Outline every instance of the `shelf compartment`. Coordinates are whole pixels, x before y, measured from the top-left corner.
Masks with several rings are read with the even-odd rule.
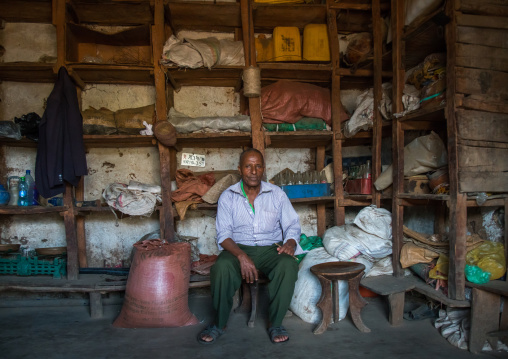
[[[78,64],[68,63],[67,68],[72,70],[80,79],[86,83],[111,84],[122,84],[145,85],[153,85],[153,67],[140,67],[116,65],[88,64],[76,63]]]
[[[92,30],[84,26],[69,23],[66,28],[66,61],[73,63],[97,63],[103,65],[109,64],[114,65],[145,66],[153,66],[150,27],[147,25],[137,26],[117,33],[111,34],[104,33]]]
[[[332,131],[302,131],[280,132],[265,132],[266,136],[268,136],[270,143],[267,147],[278,148],[313,148],[330,144],[333,136]]]
[[[98,0],[70,0],[66,5],[66,9],[69,16],[74,22],[81,23],[86,23],[108,25],[128,25],[153,24],[154,20],[153,7],[153,1],[148,0],[128,1],[114,1],[108,0],[104,1]]]
[[[262,84],[264,85],[284,79],[302,82],[309,82],[318,84],[320,83],[329,84],[331,80],[332,67],[330,63],[304,63],[294,62],[290,63],[282,62],[263,62],[258,64],[258,66],[261,70],[261,76]]]
[[[27,82],[34,83],[54,83],[58,76],[53,71],[54,64],[48,63],[20,62],[9,62],[5,63],[0,63],[0,80],[3,81]]]
[[[424,108],[419,109],[412,112],[398,119],[399,122],[410,121],[408,120],[415,121],[445,121],[445,111],[446,105],[444,104],[438,107]]]
[[[222,2],[215,3],[209,2],[193,2],[169,1],[165,7],[166,15],[175,34],[180,30],[203,31],[234,32],[234,28],[241,28],[241,14],[240,3]]]
[[[227,87],[234,87],[240,90],[242,83],[241,77],[242,75],[243,67],[239,66],[231,66],[215,67],[210,70],[206,68],[189,69],[185,68],[180,68],[176,66],[172,66],[164,65],[164,70],[172,79],[177,86],[204,86]]]
[[[20,206],[0,206],[0,214],[5,215],[32,215],[37,214],[58,213],[65,212],[68,208],[65,206],[52,207],[36,206],[26,206],[28,207]]]
[[[255,32],[271,32],[276,26],[286,26],[297,27],[302,30],[308,24],[327,24],[327,12],[326,5],[322,4],[289,4],[277,4],[271,5],[252,3],[253,22]]]
[[[245,132],[231,132],[227,133],[201,133],[177,134],[177,146],[181,148],[235,148],[247,146],[252,146],[251,133]]]
[[[29,1],[21,0],[2,0],[0,3],[0,10],[1,18],[7,22],[15,22],[38,23],[46,23],[50,24],[52,21],[52,1],[50,0]]]

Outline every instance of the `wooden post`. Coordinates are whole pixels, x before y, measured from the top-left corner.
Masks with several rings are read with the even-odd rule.
[[[56,28],[57,48],[57,60],[53,69],[54,73],[57,74],[60,67],[65,66],[66,49],[65,42],[65,38],[66,24],[65,20],[66,0],[56,0],[52,2],[53,8],[53,24]]]
[[[403,275],[403,270],[400,263],[400,251],[402,246],[403,230],[403,217],[404,207],[399,203],[398,194],[403,192],[404,170],[404,133],[400,121],[394,118],[392,126],[392,145],[393,171],[392,226],[393,244],[392,263],[394,276],[399,277]],[[403,42],[402,37],[404,21],[404,2],[400,0],[392,0],[392,25],[393,43],[392,47],[393,65],[393,89],[392,112],[395,113],[401,112],[403,108],[402,100],[402,96],[404,85],[404,68],[402,60],[403,54]]]
[[[339,226],[345,224],[345,209],[343,205],[344,195],[342,180],[342,138],[340,114],[342,107],[340,96],[340,75],[338,75],[340,56],[339,50],[338,35],[336,17],[337,17],[336,10],[328,9],[327,13],[328,35],[330,43],[330,51],[332,62],[332,79],[331,98],[332,130],[333,134],[332,141],[333,166],[334,178],[334,211],[335,225]]]
[[[67,249],[67,280],[77,280],[79,276],[78,253],[78,246],[77,239],[75,218],[72,188],[73,188],[69,183],[65,182],[64,205],[68,208],[64,213],[64,222],[66,235]]]
[[[324,233],[326,229],[326,211],[325,204],[318,204],[316,209],[317,213],[317,236],[323,237]],[[323,170],[324,166],[325,156],[325,146],[318,146],[316,149],[316,170],[319,171]]]
[[[371,188],[372,194],[372,204],[376,205],[379,209],[381,202],[381,193],[377,191],[374,185],[375,180],[377,179],[381,172],[381,153],[382,131],[382,120],[379,107],[382,97],[382,22],[380,6],[380,0],[372,0],[372,7],[373,35],[373,48],[374,58],[373,62],[374,80],[374,85],[373,89],[374,101],[373,131],[372,148],[372,184]]]
[[[152,33],[153,43],[152,43],[154,67],[154,74],[156,94],[156,111],[157,121],[166,121],[167,111],[166,83],[164,73],[158,62],[161,58],[165,35],[164,20],[164,7],[163,0],[155,0],[154,9],[154,25],[152,28]],[[174,238],[174,222],[172,209],[171,192],[171,157],[169,148],[159,143],[158,145],[160,158],[160,169],[162,196],[163,209],[160,214],[160,223],[161,237],[171,242]]]
[[[241,0],[242,35],[243,39],[245,58],[245,64],[247,69],[250,66],[256,66],[256,57],[254,41],[254,29],[251,4],[250,0]],[[264,156],[265,152],[265,138],[262,123],[262,118],[260,97],[252,97],[248,99],[249,110],[251,122],[252,147],[260,151]]]
[[[76,216],[76,227],[77,241],[78,253],[79,267],[84,268],[88,267],[87,262],[86,238],[85,225],[85,218],[81,216]],[[82,176],[78,185],[75,189],[75,197],[76,201],[84,201],[84,177]]]
[[[449,263],[448,286],[448,291],[450,299],[465,300],[465,269],[466,247],[467,223],[467,215],[466,198],[465,194],[459,192],[458,166],[458,141],[456,115],[455,94],[456,90],[455,75],[455,68],[456,58],[455,54],[456,36],[456,15],[453,1],[448,1],[446,11],[450,21],[446,26],[447,62],[447,85],[446,98],[447,104],[446,111],[448,138],[448,158],[450,189],[450,221],[449,225],[450,229],[449,235],[450,247]]]

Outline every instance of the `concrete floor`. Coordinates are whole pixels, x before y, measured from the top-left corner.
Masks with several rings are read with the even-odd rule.
[[[190,309],[203,323],[192,327],[153,329],[120,329],[112,327],[112,323],[120,311],[122,305],[108,305],[104,307],[104,319],[90,319],[88,306],[32,307],[0,308],[0,358],[7,359],[30,358],[70,359],[87,358],[151,358],[202,358],[206,359],[219,358],[289,358],[293,359],[334,358],[400,358],[425,359],[448,358],[508,358],[508,352],[492,352],[476,355],[454,347],[446,341],[432,325],[432,320],[406,321],[399,327],[391,327],[387,319],[387,305],[382,297],[368,299],[369,304],[362,312],[363,321],[372,331],[366,335],[358,331],[348,315],[343,321],[331,325],[326,332],[320,335],[311,334],[315,325],[306,323],[294,315],[285,319],[284,323],[290,334],[290,342],[280,345],[270,343],[266,330],[266,301],[262,296],[255,328],[247,328],[247,314],[231,314],[227,333],[214,345],[205,346],[198,343],[196,337],[199,331],[211,321],[213,311],[210,297],[206,291],[196,291],[189,296]]]

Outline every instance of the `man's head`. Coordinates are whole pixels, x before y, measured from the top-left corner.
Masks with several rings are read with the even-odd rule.
[[[242,176],[242,180],[247,186],[251,187],[255,187],[259,186],[263,177],[265,168],[264,160],[263,156],[260,151],[250,148],[242,152],[240,156],[240,163],[238,168]]]

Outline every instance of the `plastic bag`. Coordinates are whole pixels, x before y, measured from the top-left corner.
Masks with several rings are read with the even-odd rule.
[[[13,138],[19,141],[22,137],[19,125],[11,121],[0,121],[0,136],[9,138]]]
[[[480,284],[482,284],[486,283],[490,281],[491,273],[484,271],[480,268],[478,266],[474,266],[466,264],[465,268],[465,272],[466,278],[469,282]]]
[[[504,247],[502,243],[489,241],[486,241],[466,254],[466,264],[479,267],[482,270],[491,274],[490,280],[500,279],[506,273],[506,264],[504,252]]]
[[[429,272],[429,278],[436,279],[441,279],[446,280],[448,279],[449,263],[449,259],[446,255],[440,254],[440,255],[435,266]]]
[[[14,122],[19,125],[21,135],[25,137],[34,141],[38,141],[39,137],[39,125],[41,121],[41,117],[35,112],[31,112],[18,118],[19,117],[14,117]]]
[[[388,240],[392,238],[392,229],[391,225],[392,217],[391,213],[387,210],[382,208],[378,208],[374,205],[370,205],[370,206],[363,208],[357,215],[354,220],[354,224],[355,224],[361,229],[366,232],[377,236],[384,239]]]

